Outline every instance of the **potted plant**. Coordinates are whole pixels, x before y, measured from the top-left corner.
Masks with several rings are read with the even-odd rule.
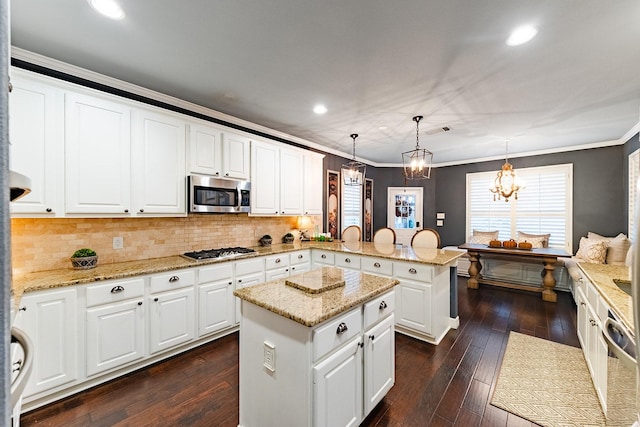
[[[263,235],[260,239],[260,244],[263,246],[270,246],[272,242],[272,238],[270,235],[266,234],[267,235]]]
[[[293,234],[289,232],[284,235],[282,240],[284,244],[289,243],[293,243],[294,239],[295,239]]]
[[[91,269],[96,267],[98,259],[97,253],[93,250],[89,248],[83,248],[75,251],[70,259],[72,263],[73,269]]]

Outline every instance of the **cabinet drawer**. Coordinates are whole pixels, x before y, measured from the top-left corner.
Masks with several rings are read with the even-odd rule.
[[[269,256],[265,258],[265,267],[267,270],[277,268],[285,267],[289,265],[289,257],[287,253],[277,255]]]
[[[421,282],[430,283],[433,281],[434,267],[427,265],[422,265],[411,263],[394,263],[394,274],[397,278],[401,278]]]
[[[152,276],[150,280],[150,292],[153,293],[168,291],[194,285],[195,281],[195,274],[193,270],[183,270],[161,275]]]
[[[362,320],[361,307],[358,308],[337,317],[326,324],[314,330],[313,335],[313,358],[314,362],[318,360],[331,351],[336,348],[362,333]]]
[[[233,276],[233,263],[223,263],[225,264],[208,267],[203,267],[198,270],[198,283],[207,283],[216,282],[224,280],[228,280],[231,281]]]
[[[236,271],[236,275],[239,276],[263,272],[264,268],[264,260],[263,256],[258,258],[240,261],[237,261],[235,265]]]
[[[389,315],[392,314],[395,309],[395,290],[392,290],[368,302],[364,306],[364,329],[368,328]]]
[[[313,253],[313,263],[322,264],[328,264],[333,265],[335,262],[335,254],[334,252],[318,250],[314,250]]]
[[[350,255],[339,253],[335,258],[335,265],[339,267],[354,269],[360,270],[361,259],[358,255]]]
[[[131,298],[142,297],[144,294],[144,279],[141,278],[127,281],[115,281],[107,283],[88,285],[86,291],[86,299],[87,307],[126,300]]]
[[[298,251],[290,253],[290,263],[291,265],[307,263],[310,262],[310,253],[307,249],[307,251]]]
[[[371,273],[376,274],[387,276],[391,276],[393,271],[393,264],[391,260],[386,260],[377,258],[363,257],[361,260],[361,266],[363,271]]]

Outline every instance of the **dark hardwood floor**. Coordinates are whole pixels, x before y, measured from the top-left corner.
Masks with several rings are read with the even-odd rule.
[[[576,331],[576,308],[569,293],[560,293],[557,304],[543,302],[538,293],[529,293],[483,286],[478,290],[467,290],[465,278],[459,281],[459,301],[460,327],[448,333],[440,345],[434,346],[396,333],[396,384],[361,426],[536,426],[531,423],[490,405],[490,401],[510,330],[578,347]],[[58,402],[23,415],[21,426],[222,426],[236,427],[238,422],[238,334],[234,333],[217,341]]]

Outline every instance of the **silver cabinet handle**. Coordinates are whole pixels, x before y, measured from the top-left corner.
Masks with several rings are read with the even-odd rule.
[[[113,294],[121,292],[122,292],[126,289],[122,286],[118,285],[118,286],[113,287],[110,292]]]
[[[351,262],[350,258],[346,258],[345,261],[347,263],[351,263]]]
[[[322,254],[321,257],[322,259],[326,259],[328,257],[324,254]]]
[[[380,268],[381,266],[382,265],[378,262],[375,262],[374,265],[375,268]]]
[[[301,255],[300,253],[298,256],[298,259],[302,259],[303,257],[302,253]]]
[[[169,278],[169,282],[172,283],[180,280],[181,279],[177,276],[172,276]]]
[[[379,305],[379,310],[383,310],[387,308],[388,308],[388,307],[387,303],[383,300]]]
[[[280,257],[279,259],[278,257],[275,261],[276,264],[280,263],[281,261]]]
[[[408,273],[415,274],[417,273],[417,270],[414,268],[410,268],[408,271],[410,272]]]
[[[336,332],[337,336],[338,335],[342,334],[348,330],[346,323],[342,322],[338,325]]]

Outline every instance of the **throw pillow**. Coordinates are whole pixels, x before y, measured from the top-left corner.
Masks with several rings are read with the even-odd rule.
[[[486,235],[482,234],[484,235],[475,235],[470,237],[469,242],[470,243],[483,244],[488,245],[491,240],[496,240],[490,236]]]
[[[607,242],[599,239],[590,239],[582,237],[580,241],[579,248],[576,254],[576,257],[580,258],[586,262],[591,263],[596,263],[603,264],[606,258]]]
[[[522,238],[522,237],[518,239],[518,243],[524,242],[528,242],[532,244],[532,248],[544,248],[545,241],[545,237],[531,238]]]
[[[487,236],[494,240],[498,239],[499,231],[500,230],[491,231],[487,231],[475,230],[474,228],[472,236]]]
[[[587,237],[590,239],[594,239],[606,241],[608,245],[607,253],[605,261],[607,264],[618,265],[624,265],[631,243],[625,234],[621,233],[614,237],[606,237],[595,233],[589,232]]]
[[[543,246],[541,246],[545,248],[548,247],[549,237],[550,239],[550,234],[533,234],[520,231],[517,231],[518,240],[523,239],[527,239],[525,240],[531,241],[531,239],[543,238]]]

